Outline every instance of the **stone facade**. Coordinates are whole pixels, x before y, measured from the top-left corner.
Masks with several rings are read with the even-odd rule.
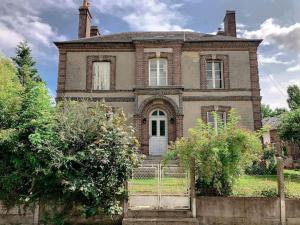
[[[166,112],[168,142],[174,141],[178,138],[187,135],[188,129],[194,126],[197,119],[201,118],[206,119],[205,114],[212,109],[218,108],[227,111],[233,107],[241,117],[240,126],[252,130],[261,128],[260,98],[260,91],[258,75],[257,50],[261,40],[250,40],[235,38],[235,11],[227,11],[225,18],[226,26],[222,35],[208,36],[191,32],[140,32],[124,33],[102,36],[100,35],[68,42],[56,42],[59,52],[59,73],[57,91],[57,99],[68,98],[76,99],[87,98],[97,101],[103,99],[114,108],[122,108],[136,128],[136,134],[141,144],[141,151],[145,154],[149,154],[149,113],[156,108]],[[111,63],[110,90],[93,90],[92,86],[93,72],[92,66],[95,61],[99,62],[103,61]],[[167,86],[149,86],[149,60],[153,58],[162,58],[167,60]],[[224,88],[218,89],[207,89],[206,80],[206,64],[207,60],[218,60],[222,62]],[[82,16],[83,11],[89,15],[89,9],[81,7],[79,27],[86,22],[86,17]]]

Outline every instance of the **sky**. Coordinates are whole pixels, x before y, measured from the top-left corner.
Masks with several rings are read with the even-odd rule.
[[[265,39],[259,48],[259,67],[262,102],[269,105],[273,108],[280,107],[287,107],[286,98],[287,100],[286,87],[291,84],[300,84],[300,0],[162,0],[90,0],[93,19],[93,25],[99,25],[102,34],[107,34],[130,31],[160,31],[191,30],[196,32],[209,33],[215,33],[218,27],[223,27],[222,23],[226,10],[236,10],[238,37]],[[72,40],[77,38],[78,28],[78,9],[83,0],[0,0],[0,52],[9,58],[15,54],[15,48],[20,41],[27,40],[32,48],[33,57],[36,61],[39,72],[46,82],[51,96],[55,97],[57,76],[58,52],[52,41]]]

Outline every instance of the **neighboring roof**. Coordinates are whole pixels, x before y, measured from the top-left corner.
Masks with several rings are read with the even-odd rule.
[[[67,41],[59,42],[55,42],[56,44],[63,43],[98,43],[125,42],[129,43],[135,41],[150,41],[157,40],[174,41],[195,42],[218,41],[249,41],[260,42],[263,40],[255,39],[247,39],[228,36],[219,35],[215,35],[202,33],[182,31],[164,31],[166,32],[160,31],[162,32],[129,32],[119,33],[107,35],[103,35],[95,37],[84,38],[76,40]]]
[[[271,130],[276,130],[280,124],[280,117],[267,117],[269,118],[264,118],[262,121],[263,125],[265,126],[265,125],[269,126]]]

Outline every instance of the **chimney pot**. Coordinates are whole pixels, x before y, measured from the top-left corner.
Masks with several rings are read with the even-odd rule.
[[[231,10],[227,10],[226,13],[224,20],[224,33],[226,36],[230,36],[234,37],[238,36],[236,34],[236,24],[235,11]]]
[[[92,37],[96,36],[100,36],[100,34],[99,30],[97,26],[91,26],[90,35]]]

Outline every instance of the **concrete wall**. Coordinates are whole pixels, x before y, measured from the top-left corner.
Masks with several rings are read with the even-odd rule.
[[[199,197],[197,200],[197,217],[199,221],[200,225],[280,225],[280,208],[279,199],[275,198],[270,199],[268,198],[248,198],[236,197],[238,198],[230,197],[226,198],[218,197]],[[300,199],[290,199],[286,201],[287,225],[300,225]]]
[[[249,51],[201,51],[201,54],[205,55],[206,54],[223,54],[229,56],[229,68],[230,88],[251,88],[250,71]],[[185,88],[200,88],[200,52],[182,52],[182,76],[183,84]]]
[[[235,109],[237,113],[241,118],[241,120],[239,126],[245,128],[252,130],[254,129],[253,110],[251,101],[196,101],[186,101],[188,102],[183,102],[183,111],[184,117],[183,122],[184,136],[187,136],[188,132],[188,129],[194,127],[198,118],[201,118],[201,107],[204,106],[209,106],[213,105],[220,106],[229,106]]]
[[[87,56],[94,56],[92,55],[98,56],[105,55],[116,56],[116,89],[122,90],[131,89],[135,84],[135,53],[133,52],[67,52],[66,75],[66,85],[65,90],[85,90],[86,86]]]
[[[199,221],[199,225],[280,225],[280,206],[278,198],[255,198],[233,197],[197,197],[197,218]],[[34,213],[29,210],[25,212],[21,209],[15,208],[7,213],[3,208],[0,208],[0,224],[3,225],[34,225],[34,219]],[[86,219],[72,215],[69,220],[74,225],[88,224],[107,225],[121,225],[122,218],[121,216],[113,218],[101,215]],[[300,225],[300,199],[287,199],[286,202],[287,225]],[[39,215],[35,215],[36,219]]]
[[[33,225],[37,224],[38,220],[38,210],[33,210],[29,208],[24,210],[24,208],[22,207],[15,207],[9,210],[7,210],[0,202],[0,225],[9,225],[7,224],[16,225]]]

